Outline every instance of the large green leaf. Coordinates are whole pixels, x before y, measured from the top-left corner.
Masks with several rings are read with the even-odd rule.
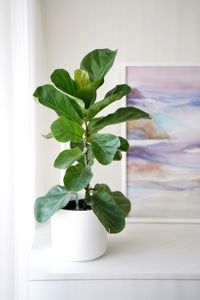
[[[89,137],[88,141],[91,143],[92,151],[94,155],[98,161],[99,162],[104,165],[111,163],[116,152],[118,147],[120,146],[120,143],[119,138],[114,135],[110,134],[94,134]]]
[[[127,216],[131,208],[131,204],[129,199],[125,197],[122,193],[118,191],[115,191],[110,193],[113,199],[117,204],[122,211],[125,218]]]
[[[113,51],[109,49],[97,49],[87,54],[83,59],[80,65],[80,68],[88,72],[91,81],[93,81],[102,80],[106,74],[112,66],[116,55],[117,54],[117,50]]]
[[[46,221],[54,214],[60,209],[66,206],[70,200],[70,198],[72,194],[72,192],[67,190],[63,187],[59,185],[57,185],[52,188],[49,191],[45,196],[37,198],[35,202],[34,208],[34,212],[36,220],[39,222],[44,222]]]
[[[55,69],[51,76],[51,80],[57,88],[66,93],[71,95],[75,96],[76,94],[77,87],[75,81],[72,79],[67,71],[63,69]]]
[[[128,214],[131,208],[131,204],[130,200],[121,193],[122,192],[116,191],[112,192],[108,185],[104,184],[97,184],[94,186],[94,190],[101,190],[105,191],[111,195],[113,199],[122,211],[125,218]]]
[[[66,95],[59,91],[52,85],[45,85],[37,88],[35,92],[34,91],[34,96],[37,98],[40,103],[52,109],[60,116],[65,116],[74,121],[80,124],[84,123],[83,122],[82,117],[83,119],[83,113],[80,106],[77,102],[72,99],[71,99]]]
[[[65,169],[71,165],[76,161],[80,159],[80,158],[84,156],[85,151],[81,151],[78,147],[75,147],[75,148],[62,151],[57,157],[54,163],[54,167],[61,169]]]
[[[93,199],[92,208],[94,212],[100,221],[104,226],[106,230],[110,233],[117,233],[121,231],[122,231],[125,226],[125,221],[124,216],[121,209],[118,206],[109,193],[103,190],[98,190],[93,192]]]
[[[118,85],[113,89],[107,93],[104,99],[90,106],[88,110],[86,118],[88,119],[86,120],[90,120],[103,109],[110,104],[117,100],[119,100],[124,96],[129,94],[131,90],[131,89],[128,85],[124,84],[120,85]]]
[[[93,175],[89,166],[86,167],[79,163],[79,164],[69,167],[66,172],[64,178],[64,184],[66,188],[72,191],[79,191],[81,190],[88,185]]]
[[[125,108],[120,108],[116,111],[114,113],[110,114],[105,117],[96,118],[91,121],[89,125],[90,134],[91,132],[96,132],[102,129],[106,126],[116,124],[127,121],[131,120],[135,120],[143,118],[144,119],[149,119],[151,118],[150,115],[143,111],[137,108],[133,107],[123,107]]]
[[[51,128],[54,138],[60,142],[68,142],[66,141],[81,142],[82,140],[82,136],[84,132],[84,130],[81,126],[74,122],[70,120],[65,117],[60,117],[52,123]]]

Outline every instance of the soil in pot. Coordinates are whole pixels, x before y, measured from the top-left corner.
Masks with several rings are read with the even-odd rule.
[[[84,200],[85,199],[78,199],[80,200],[75,201],[77,200],[72,200],[62,209],[69,210],[79,210],[77,211],[91,210],[91,206],[86,204]]]

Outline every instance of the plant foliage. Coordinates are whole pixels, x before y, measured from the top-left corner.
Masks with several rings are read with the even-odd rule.
[[[114,62],[117,52],[109,49],[96,49],[85,56],[81,62],[79,68],[74,71],[74,79],[65,69],[57,69],[52,73],[51,78],[52,84],[40,86],[35,90],[34,95],[41,104],[55,111],[57,117],[50,127],[51,131],[43,137],[50,138],[54,138],[59,142],[65,143],[69,141],[69,147],[58,154],[53,165],[57,168],[66,170],[63,181],[63,186],[58,185],[54,187],[44,196],[36,199],[34,209],[35,213],[35,217],[38,222],[45,222],[55,213],[67,205],[73,194],[84,189],[85,191],[85,204],[89,204],[100,221],[109,233],[117,233],[124,229],[125,223],[125,218],[129,213],[131,206],[130,201],[120,191],[113,191],[105,184],[96,184],[93,188],[90,183],[93,176],[91,168],[95,160],[102,165],[110,164],[114,160],[121,160],[123,151],[128,151],[129,144],[125,138],[107,133],[102,133],[99,131],[107,126],[142,118],[150,119],[149,114],[135,107],[123,107],[106,116],[96,117],[96,115],[113,102],[118,101],[129,94],[132,89],[126,84],[117,85],[107,93],[103,99],[96,101],[97,90],[104,82],[105,76],[112,66]]]

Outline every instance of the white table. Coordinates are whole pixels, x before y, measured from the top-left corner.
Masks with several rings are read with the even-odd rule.
[[[102,257],[96,260],[87,262],[68,262],[61,258],[53,256],[50,249],[50,238],[43,228],[37,235],[31,257],[30,278],[31,294],[31,300],[107,300],[178,300],[200,300],[200,224],[154,224],[130,223],[122,233],[109,236],[109,248],[106,254]]]

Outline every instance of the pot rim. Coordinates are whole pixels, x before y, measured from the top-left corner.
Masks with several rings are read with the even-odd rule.
[[[61,212],[64,213],[86,213],[84,214],[89,213],[95,214],[94,213],[92,209],[83,210],[69,209],[63,209],[63,208],[59,210],[55,213]]]

